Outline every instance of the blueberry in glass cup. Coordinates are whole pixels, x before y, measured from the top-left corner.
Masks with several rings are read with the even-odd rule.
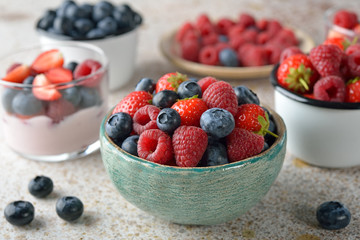
[[[101,49],[92,45],[81,43],[61,43],[45,45],[28,49],[11,54],[1,60],[0,73],[1,73],[0,88],[1,103],[0,108],[4,139],[10,148],[22,156],[31,159],[45,161],[63,161],[88,155],[99,149],[98,136],[99,128],[102,118],[108,107],[107,97],[108,89],[108,60]]]

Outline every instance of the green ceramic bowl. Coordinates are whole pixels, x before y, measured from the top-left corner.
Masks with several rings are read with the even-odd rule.
[[[258,155],[242,161],[219,166],[184,168],[161,165],[130,155],[114,144],[105,133],[105,123],[111,112],[102,121],[100,132],[101,152],[104,166],[113,183],[124,198],[135,206],[152,215],[175,223],[197,225],[210,225],[223,223],[239,217],[250,209],[260,201],[268,191],[281,170],[286,152],[286,130],[284,122],[278,114],[272,112],[278,131],[279,137],[268,150]]]

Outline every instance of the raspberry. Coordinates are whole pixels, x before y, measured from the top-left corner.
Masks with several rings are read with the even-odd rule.
[[[264,146],[264,137],[260,135],[256,134],[244,129],[235,128],[230,135],[226,136],[227,144],[227,149],[228,157],[230,162],[236,162],[255,155],[261,152]]]
[[[199,41],[199,37],[197,31],[195,30],[190,30],[186,32],[183,39],[182,40],[183,42],[187,40],[190,40]]]
[[[258,33],[255,29],[247,29],[249,30],[245,30],[242,34],[242,37],[248,42],[252,43],[256,43],[256,41]]]
[[[198,84],[201,88],[202,93],[206,92],[205,91],[212,83],[217,82],[217,79],[214,78],[210,76],[202,78],[197,82]]]
[[[160,109],[153,105],[146,105],[142,107],[135,113],[135,114],[133,118],[133,128],[135,132],[139,135],[146,130],[151,129],[158,129],[156,121],[158,115],[160,111]]]
[[[340,10],[336,12],[334,16],[333,21],[334,24],[344,28],[351,29],[355,27],[357,25],[358,21],[356,13],[346,10]]]
[[[196,39],[194,40],[186,39],[182,42],[181,43],[181,55],[183,59],[190,61],[197,62],[198,60],[199,53],[200,49],[200,44],[198,40]]]
[[[315,99],[325,101],[340,102],[344,102],[345,98],[346,87],[343,79],[337,76],[328,76],[320,79],[316,82],[314,86],[314,91],[313,89]]]
[[[319,45],[311,50],[309,56],[311,61],[313,65],[322,77],[325,77],[331,75],[335,75],[339,76],[340,74],[340,67],[342,56],[342,51],[338,46],[331,44],[329,45]]]
[[[58,123],[63,120],[66,116],[73,114],[76,110],[73,104],[68,101],[64,99],[58,99],[60,100],[53,101],[49,101],[49,104],[46,113],[53,121],[54,123]]]
[[[237,105],[238,107],[237,97],[234,90],[230,84],[226,82],[222,81],[217,81],[209,86],[204,92],[203,95],[203,99],[209,108],[215,108],[213,107],[222,108],[229,111],[233,116],[235,116],[237,112]]]
[[[215,29],[213,25],[210,23],[204,23],[198,27],[199,32],[202,37],[208,36],[210,34],[215,33]]]
[[[228,36],[230,39],[237,36],[241,35],[245,30],[245,28],[243,26],[235,25],[231,27],[228,32]]]
[[[345,51],[346,55],[349,55],[356,51],[360,51],[360,43],[355,43],[357,44],[353,44],[348,47]]]
[[[348,55],[347,55],[344,53],[343,53],[341,62],[340,67],[340,72],[342,77],[346,80],[351,78],[352,76],[352,72],[351,74],[350,68],[348,64]]]
[[[298,45],[298,41],[292,31],[287,29],[283,29],[276,33],[276,34],[269,42],[282,46],[283,48],[292,46],[297,45]]]
[[[291,56],[298,54],[302,54],[302,52],[300,48],[296,46],[290,46],[292,47],[288,47],[284,49],[281,53],[280,58],[280,63],[281,63],[286,59]]]
[[[177,32],[175,37],[176,41],[181,42],[183,41],[181,40],[183,40],[185,36],[188,31],[194,30],[194,26],[189,22],[185,22],[179,29]]]
[[[242,65],[246,67],[267,65],[269,62],[268,56],[264,47],[255,45],[251,46],[251,47],[247,45],[242,45],[244,46],[240,48],[239,52],[241,52],[240,58]]]
[[[216,25],[219,30],[220,34],[227,35],[230,28],[235,25],[234,21],[230,20],[232,19],[226,18],[221,18],[216,24]]]
[[[256,27],[261,31],[265,31],[267,27],[268,23],[268,20],[264,19],[261,19],[256,22]]]
[[[236,50],[238,50],[241,46],[247,42],[245,38],[244,37],[240,35],[235,35],[237,36],[232,36],[229,43],[231,47],[232,48]]]
[[[268,44],[264,46],[264,48],[268,55],[269,63],[271,64],[275,64],[279,62],[281,53],[282,53],[282,50],[280,46],[275,44]]]
[[[269,41],[270,37],[270,35],[266,32],[262,32],[258,34],[256,38],[256,43],[259,44],[264,44]]]
[[[253,26],[255,25],[255,21],[254,17],[248,14],[244,13],[240,14],[238,23],[239,25],[244,27],[245,28],[249,28],[247,27]]]
[[[210,23],[211,25],[211,20],[209,18],[207,14],[200,14],[197,18],[195,24],[196,28],[198,28],[199,30],[200,26],[202,26],[204,24],[208,24]]]
[[[203,36],[201,40],[203,45],[205,46],[209,45],[213,45],[217,43],[218,41],[218,34],[215,33],[215,32],[211,32],[205,36]]]
[[[218,65],[219,61],[217,49],[213,46],[209,45],[204,47],[200,50],[199,58],[199,62],[203,64],[210,65]]]
[[[165,164],[169,162],[173,159],[173,148],[171,139],[169,135],[162,131],[158,129],[152,129],[146,130],[140,135],[138,142],[138,153],[139,157],[153,162],[161,164]]]
[[[352,76],[352,77],[356,77],[360,76],[360,51],[355,51],[348,56],[347,61],[347,65],[349,69]]]
[[[224,42],[218,42],[215,46],[216,49],[219,55],[219,52],[222,52],[220,51],[226,48],[230,48],[232,47],[228,44],[230,43]]]
[[[282,25],[276,20],[269,20],[267,24],[266,32],[269,34],[270,38],[271,38],[277,34],[282,28]]]
[[[201,159],[206,149],[208,143],[208,139],[207,135],[204,130],[198,127],[192,126],[181,126],[176,129],[173,135],[172,140],[172,144],[174,148],[174,152],[177,165],[181,167],[193,167],[197,166]]]

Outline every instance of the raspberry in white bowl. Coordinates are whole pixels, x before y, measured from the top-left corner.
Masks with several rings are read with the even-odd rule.
[[[1,120],[5,142],[16,152],[27,158],[45,161],[59,161],[71,159],[87,155],[99,149],[98,138],[99,125],[107,109],[108,78],[107,73],[108,66],[107,59],[102,50],[92,45],[77,43],[64,43],[55,45],[48,45],[29,49],[14,53],[1,60],[2,64],[2,78],[0,82],[1,108]]]

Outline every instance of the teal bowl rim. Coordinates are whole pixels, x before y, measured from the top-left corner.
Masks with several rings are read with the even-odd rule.
[[[108,143],[121,153],[130,157],[127,161],[133,161],[145,165],[149,167],[173,171],[176,172],[208,172],[221,171],[239,167],[255,163],[261,160],[263,156],[270,152],[286,138],[286,126],[281,116],[269,107],[265,106],[269,110],[273,117],[277,128],[277,135],[279,136],[267,150],[262,152],[259,154],[240,161],[230,163],[222,165],[215,166],[197,167],[185,167],[173,166],[155,163],[128,153],[115,144],[108,136],[105,131],[105,125],[106,121],[109,117],[113,111],[114,107],[109,111],[103,119],[100,129],[100,134],[104,136]],[[100,141],[102,141],[102,136],[100,136]]]

